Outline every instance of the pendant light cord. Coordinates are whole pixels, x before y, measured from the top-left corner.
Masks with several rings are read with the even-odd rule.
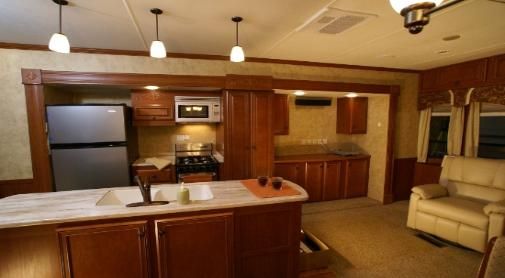
[[[59,33],[62,34],[62,6],[60,1],[59,8]]]
[[[236,22],[236,46],[237,46],[240,44],[238,43],[239,41],[238,35],[239,36],[238,30],[238,26],[239,22]]]
[[[156,40],[159,41],[159,37],[158,24],[158,14],[156,14]]]

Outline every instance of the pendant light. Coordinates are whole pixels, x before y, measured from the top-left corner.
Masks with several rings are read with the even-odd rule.
[[[156,17],[156,40],[151,42],[150,51],[150,56],[154,58],[164,58],[167,56],[166,49],[163,42],[159,40],[158,14],[159,15],[163,13],[162,9],[154,8],[150,10]]]
[[[234,16],[233,18],[232,16],[232,21],[236,23],[236,42],[235,46],[231,49],[230,57],[230,61],[233,62],[243,62],[245,59],[245,55],[243,49],[239,46],[238,39],[238,25],[243,19],[242,17],[238,16]]]
[[[63,53],[70,53],[70,45],[68,39],[62,32],[62,6],[67,5],[68,5],[68,1],[64,0],[53,0],[53,2],[59,5],[59,32],[52,35],[49,42],[49,49],[56,52]]]

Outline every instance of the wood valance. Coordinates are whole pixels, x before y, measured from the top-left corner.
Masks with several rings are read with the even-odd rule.
[[[418,110],[423,110],[429,107],[432,107],[443,104],[450,104],[454,106],[464,106],[471,102],[481,102],[505,105],[505,85],[494,85],[496,86],[478,87],[472,90],[467,88],[463,89],[458,89],[447,91],[441,91],[429,93],[420,93],[418,97]],[[469,103],[466,100],[470,90],[471,92]]]
[[[482,102],[498,104],[505,105],[505,85],[499,85],[497,86],[493,86],[477,88],[474,89],[470,97],[470,101],[473,102]]]
[[[444,104],[450,104],[451,102],[451,95],[449,91],[442,91],[438,92],[428,93],[423,93],[419,94],[418,101],[418,110],[423,110],[429,107],[431,107]]]

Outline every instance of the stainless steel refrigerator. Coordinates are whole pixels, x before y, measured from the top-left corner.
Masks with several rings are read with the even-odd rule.
[[[131,126],[129,118],[129,108],[124,105],[47,105],[46,110],[48,132],[55,190],[58,191],[126,186],[130,186],[130,164],[136,157],[136,134]]]

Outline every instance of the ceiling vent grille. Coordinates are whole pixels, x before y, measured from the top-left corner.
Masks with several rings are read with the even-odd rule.
[[[307,22],[298,28],[297,27],[297,31],[312,32],[316,32],[324,34],[338,34],[348,30],[354,27],[361,25],[370,20],[378,17],[377,15],[351,11],[348,11],[330,7],[329,7],[321,11],[314,16]]]

